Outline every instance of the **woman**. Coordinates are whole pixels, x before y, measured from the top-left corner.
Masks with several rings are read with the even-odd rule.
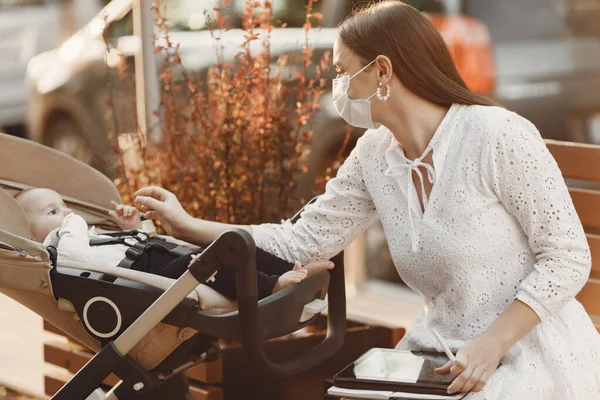
[[[443,366],[438,372],[457,375],[448,391],[470,392],[468,400],[590,400],[600,398],[600,338],[581,304],[573,298],[589,276],[591,261],[585,235],[559,170],[535,127],[524,119],[469,91],[457,72],[445,44],[436,29],[415,9],[398,1],[385,1],[357,12],[341,24],[334,50],[334,64],[339,76],[333,82],[333,104],[347,123],[368,129],[319,200],[305,210],[299,222],[243,227],[251,232],[258,246],[287,260],[307,261],[331,258],[365,230],[377,215],[382,220],[394,262],[404,282],[426,298],[428,313],[422,313],[397,347],[442,351],[431,331],[436,328],[456,353],[456,364]],[[148,217],[158,218],[172,235],[196,243],[208,243],[231,226],[190,218],[172,194],[160,188],[144,188],[136,194]]]

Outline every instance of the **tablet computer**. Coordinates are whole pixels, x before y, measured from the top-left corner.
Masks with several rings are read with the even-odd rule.
[[[451,374],[439,375],[434,372],[435,368],[441,367],[449,361],[448,357],[443,353],[388,349],[380,348],[373,348],[338,373],[334,378],[334,386],[342,388],[355,389],[393,391],[415,393],[422,393],[448,396],[447,389],[455,377]]]

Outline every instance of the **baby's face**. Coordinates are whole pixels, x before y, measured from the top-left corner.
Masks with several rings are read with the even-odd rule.
[[[64,219],[68,214],[72,212],[65,204],[61,197],[54,190],[38,188],[28,191],[19,196],[17,200],[26,212],[30,225],[34,241],[42,242],[51,231],[61,226]]]

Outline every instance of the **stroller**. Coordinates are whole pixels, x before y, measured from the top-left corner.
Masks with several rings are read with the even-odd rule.
[[[186,273],[176,280],[123,268],[104,269],[91,265],[86,270],[58,266],[56,250],[33,241],[25,213],[13,197],[16,192],[31,187],[46,187],[57,191],[74,212],[84,217],[88,224],[106,228],[116,227],[106,214],[111,200],[119,202],[120,196],[112,182],[94,169],[57,151],[23,139],[0,134],[0,292],[29,308],[55,326],[97,353],[53,398],[57,400],[156,399],[191,399],[183,372],[197,364],[214,360],[219,354],[217,338],[240,340],[250,362],[260,374],[272,377],[288,377],[309,369],[330,358],[342,346],[346,325],[345,289],[342,253],[334,258],[336,268],[318,273],[262,300],[257,301],[255,243],[246,231],[235,230],[224,233],[193,262]],[[279,364],[271,362],[263,350],[263,341],[292,333],[312,323],[324,308],[328,292],[328,332],[323,342],[303,355]],[[202,284],[222,268],[235,268],[238,300],[234,302]],[[106,394],[98,387],[111,372],[122,380]]]

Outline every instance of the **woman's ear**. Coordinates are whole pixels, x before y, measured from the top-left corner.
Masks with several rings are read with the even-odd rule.
[[[378,79],[383,85],[387,84],[391,80],[393,72],[392,69],[392,65],[391,61],[388,57],[383,55],[379,55],[376,59],[375,63],[378,71]]]

